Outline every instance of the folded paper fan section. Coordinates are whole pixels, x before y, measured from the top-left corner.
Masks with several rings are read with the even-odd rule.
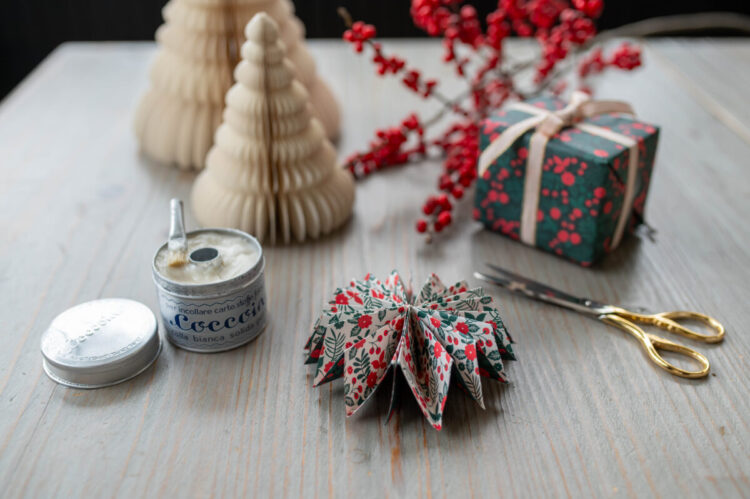
[[[511,346],[511,341],[492,299],[480,288],[470,289],[464,281],[446,287],[434,273],[415,298],[406,290],[398,273],[394,271],[383,283],[369,274],[362,280],[351,280],[349,287],[336,290],[329,309],[320,316],[306,345],[308,364],[316,364],[314,386],[343,377],[347,417],[354,414],[384,380],[390,369],[394,370],[390,415],[394,409],[398,383],[405,380],[424,415],[433,427],[440,429],[451,376],[483,408],[481,377],[488,377],[506,383],[502,360],[515,360]]]
[[[193,213],[203,226],[235,227],[253,234],[261,241],[280,242],[300,241],[326,234],[345,222],[350,215],[354,199],[354,185],[350,174],[336,165],[336,154],[319,121],[310,115],[308,91],[295,79],[275,22],[266,13],[259,13],[248,24],[245,31],[247,40],[241,47],[242,59],[235,70],[236,82],[227,93],[224,120],[217,130],[215,143],[208,154],[205,169],[197,178],[192,191]]]
[[[337,102],[325,83],[318,77],[315,63],[304,42],[304,26],[295,14],[290,0],[170,0],[163,9],[165,23],[156,31],[156,39],[160,47],[151,70],[151,87],[142,99],[136,112],[135,129],[142,150],[154,159],[188,169],[202,169],[205,163],[206,153],[213,144],[214,134],[221,121],[225,94],[233,83],[232,72],[239,60],[239,48],[244,41],[243,29],[253,16],[264,11],[276,21],[296,78],[308,89],[313,114],[320,120],[328,137],[333,139],[339,134],[340,116]]]

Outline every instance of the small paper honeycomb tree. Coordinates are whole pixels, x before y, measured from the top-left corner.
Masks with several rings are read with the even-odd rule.
[[[165,163],[173,163],[184,169],[201,169],[204,165],[206,154],[213,142],[215,131],[221,121],[225,93],[233,83],[232,72],[239,59],[239,48],[243,42],[242,29],[257,12],[267,12],[279,24],[281,37],[287,49],[287,54],[295,69],[295,75],[309,91],[314,115],[321,121],[328,137],[334,138],[339,134],[340,119],[338,106],[330,90],[317,76],[315,63],[303,42],[305,26],[294,16],[293,7],[289,0],[169,0],[163,11],[165,22],[156,32],[156,38],[161,47],[152,66],[151,87],[142,99],[136,112],[135,127],[141,149],[146,155]]]
[[[294,76],[292,64],[286,57],[276,23],[266,13],[258,13],[244,29],[247,40],[241,47],[242,58],[234,73],[237,83],[227,92],[223,123],[218,128],[214,145],[207,155],[206,168],[196,179],[192,193],[193,213],[203,226],[236,227],[252,234],[262,241],[281,242],[300,241],[327,233],[344,223],[351,213],[354,197],[354,186],[351,174],[336,164],[336,154],[318,119],[311,117],[308,91]]]

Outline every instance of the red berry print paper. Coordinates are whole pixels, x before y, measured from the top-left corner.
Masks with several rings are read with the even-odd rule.
[[[630,151],[617,142],[571,127],[564,129],[547,143],[542,169],[534,244],[538,247],[588,267],[612,250],[612,242],[624,203]],[[519,239],[530,140],[532,132],[528,132],[494,162],[477,182],[474,217],[490,229],[514,239]],[[656,126],[644,123],[624,114],[601,114],[584,122],[630,138],[637,142],[638,160],[634,189],[635,195],[625,232],[631,232],[643,217],[657,147],[659,130]],[[507,128],[531,115],[511,107],[484,121],[481,127],[480,149],[484,150]],[[552,111],[561,109],[565,102],[554,98],[540,98],[527,101],[530,105]]]
[[[308,364],[316,364],[314,386],[343,377],[347,416],[354,414],[383,382],[390,369],[395,369],[394,384],[400,380],[407,383],[422,412],[432,426],[439,430],[442,426],[442,417],[450,382],[452,376],[480,406],[484,407],[481,378],[488,377],[506,383],[502,360],[515,360],[511,346],[512,341],[491,298],[480,288],[471,288],[463,281],[450,286],[445,286],[435,274],[431,275],[416,297],[408,291],[395,271],[383,282],[368,274],[363,280],[352,280],[347,287],[336,290],[326,309],[316,322],[306,346]]]

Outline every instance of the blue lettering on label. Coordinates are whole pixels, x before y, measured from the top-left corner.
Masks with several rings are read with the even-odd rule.
[[[218,332],[224,329],[232,329],[239,325],[246,324],[251,318],[256,317],[260,310],[264,304],[264,300],[262,298],[259,303],[253,302],[250,307],[246,309],[236,316],[231,316],[226,318],[223,323],[217,320],[208,321],[190,321],[190,318],[184,314],[176,314],[169,322],[170,325],[175,327],[182,331],[192,331],[196,333],[202,333],[207,331],[214,332]]]
[[[186,315],[182,314],[178,314],[176,315],[175,315],[174,319],[169,321],[170,325],[176,326],[177,327],[182,330],[189,330],[190,328],[186,328],[182,326],[181,322],[187,322],[189,319]]]

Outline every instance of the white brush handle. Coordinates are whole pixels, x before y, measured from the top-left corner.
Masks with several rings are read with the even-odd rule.
[[[181,200],[173,197],[170,202],[170,228],[168,246],[170,250],[187,250],[187,242],[184,225],[183,214],[183,204]]]

